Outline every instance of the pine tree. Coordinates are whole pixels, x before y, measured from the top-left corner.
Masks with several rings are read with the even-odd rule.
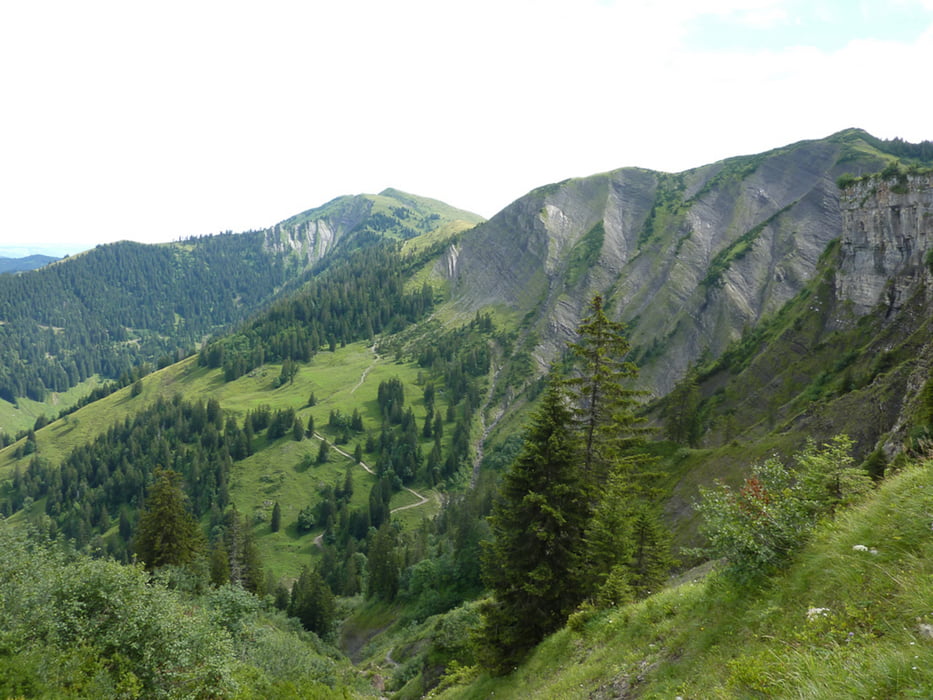
[[[296,416],[293,423],[291,433],[292,431],[292,436],[295,441],[301,441],[305,436],[305,429],[299,417]]]
[[[230,582],[231,577],[229,556],[222,540],[219,540],[212,545],[210,560],[210,579],[212,584],[219,587]]]
[[[201,550],[203,536],[196,521],[186,507],[186,497],[181,487],[181,475],[172,470],[156,469],[155,482],[149,489],[137,526],[134,545],[136,553],[150,570],[164,566],[190,564]]]
[[[373,537],[368,557],[369,593],[370,597],[376,597],[391,602],[397,596],[399,581],[399,565],[396,553],[395,533],[387,521],[378,530]]]
[[[632,550],[632,524],[628,488],[619,472],[611,474],[604,487],[603,496],[596,505],[587,526],[585,534],[586,557],[587,561],[585,569],[587,575],[586,588],[588,592],[598,594],[612,572],[625,567],[631,556]]]
[[[700,423],[698,413],[701,399],[697,380],[697,374],[695,369],[691,369],[666,397],[666,405],[664,410],[665,426],[668,438],[675,442],[693,447],[697,446],[700,436]]]
[[[640,504],[636,509],[631,519],[631,556],[627,564],[628,579],[636,595],[640,597],[646,596],[663,584],[667,578],[673,561],[671,554],[671,537],[659,513],[651,506]]]
[[[637,367],[625,359],[630,347],[623,335],[625,324],[610,321],[605,313],[601,297],[596,295],[590,305],[590,314],[578,327],[579,341],[571,346],[576,374],[564,383],[574,402],[574,419],[583,447],[583,471],[592,511],[585,534],[586,592],[598,600],[616,600],[630,592],[641,594],[655,584],[659,568],[666,577],[670,556],[662,520],[656,510],[645,510],[645,505],[657,499],[658,474],[652,468],[657,461],[642,451],[647,430],[635,412],[641,392],[627,387],[637,376]]]
[[[318,573],[304,566],[297,581],[293,585],[287,610],[288,614],[299,619],[305,629],[312,631],[322,637],[329,636],[335,613],[335,602],[333,594],[327,585]]]
[[[579,467],[580,444],[572,427],[572,418],[558,380],[552,380],[531,423],[521,453],[505,476],[498,501],[489,520],[493,538],[484,551],[483,566],[485,580],[495,598],[483,607],[483,624],[480,634],[482,663],[495,672],[506,672],[546,635],[559,627],[582,599],[582,539],[588,508]]]
[[[329,445],[326,440],[321,440],[316,461],[319,464],[323,464],[327,462],[329,458]]]
[[[643,440],[644,431],[634,413],[639,391],[626,388],[626,384],[637,376],[637,366],[625,359],[631,347],[623,334],[626,325],[610,320],[605,313],[601,296],[595,295],[590,305],[590,315],[583,320],[578,328],[579,340],[570,345],[576,371],[575,375],[566,380],[566,387],[574,402],[574,420],[581,434],[582,444],[582,467],[585,479],[594,491],[598,490],[607,477],[620,452],[629,448]]]
[[[279,503],[276,501],[274,504],[272,512],[271,517],[270,527],[272,532],[275,533],[279,531],[281,527],[281,509]]]
[[[263,590],[265,576],[258,548],[255,541],[248,517],[240,515],[234,505],[224,515],[223,521],[224,535],[224,543],[228,556],[230,575],[230,582],[240,586],[249,591],[258,593]]]

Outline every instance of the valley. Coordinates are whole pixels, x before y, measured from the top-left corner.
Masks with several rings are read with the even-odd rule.
[[[230,233],[155,247],[113,243],[0,283],[0,458],[0,536],[8,539],[7,571],[42,569],[29,553],[62,547],[62,572],[70,560],[121,591],[160,585],[159,614],[172,621],[176,605],[196,610],[206,634],[231,652],[229,665],[196,687],[216,697],[795,697],[796,687],[812,688],[811,697],[915,697],[933,688],[926,580],[931,565],[929,460],[933,446],[933,186],[924,150],[852,130],[674,174],[631,168],[545,185],[519,198],[489,220],[399,190],[337,199],[260,232]],[[863,485],[825,506],[825,485],[800,497],[796,537],[754,582],[732,580],[714,548],[703,500],[721,492],[726,504],[764,487],[767,507],[813,479],[823,448],[848,435],[845,478]],[[497,609],[515,590],[502,587],[530,545],[493,564],[505,523],[525,509],[539,514],[524,524],[523,536],[545,540],[552,509],[565,539],[580,518],[556,617],[507,668],[489,660],[491,647],[514,651],[508,630],[530,621]],[[139,524],[166,469],[184,484],[177,496],[198,527],[195,560],[155,568],[135,555]],[[125,697],[183,695],[103,641],[123,619],[109,613],[86,630],[88,675],[69,660],[48,686],[125,682]],[[32,650],[21,679],[0,685],[0,694],[28,695],[49,672],[20,629],[15,605],[0,608],[12,631],[0,647],[0,676],[16,664],[15,644]],[[790,469],[785,486],[770,488],[754,471],[772,460]],[[625,344],[601,344],[588,361],[581,349],[594,325]],[[599,412],[578,386],[589,378],[615,402]],[[518,578],[521,597],[543,595],[534,567]],[[520,463],[530,470],[526,499],[508,491]],[[274,644],[305,660],[300,670],[277,663]],[[51,620],[42,645],[62,651],[75,637],[57,637]],[[529,465],[549,465],[563,475],[556,487]],[[582,441],[581,416],[590,415],[596,442]],[[557,470],[562,445],[574,455],[570,472]],[[74,609],[100,606],[81,591]],[[807,620],[810,608],[828,609],[825,619]]]

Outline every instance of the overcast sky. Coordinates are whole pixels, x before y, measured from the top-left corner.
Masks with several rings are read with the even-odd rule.
[[[0,248],[25,254],[46,245],[75,251],[112,240],[168,241],[191,235],[262,228],[343,194],[375,193],[389,186],[441,200],[488,217],[531,189],[546,183],[632,165],[673,172],[858,126],[881,138],[932,139],[933,0],[424,0],[308,0],[304,2],[25,0],[0,5]]]

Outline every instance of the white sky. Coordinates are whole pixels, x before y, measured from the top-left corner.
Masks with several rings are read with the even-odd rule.
[[[119,238],[155,242],[227,230],[262,228],[338,196],[395,187],[490,216],[535,186],[630,165],[674,171],[859,126],[881,138],[932,139],[933,0],[439,0],[175,1],[25,0],[0,4],[0,248],[25,254],[45,245],[74,251]]]

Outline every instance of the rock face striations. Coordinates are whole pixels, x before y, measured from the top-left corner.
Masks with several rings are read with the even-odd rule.
[[[933,174],[905,175],[887,180],[868,178],[846,188],[841,200],[843,227],[839,271],[836,277],[837,297],[851,301],[860,316],[879,304],[885,305],[887,314],[899,310],[922,280],[931,281],[931,252],[933,248]]]
[[[676,174],[628,168],[586,178],[570,180],[534,190],[467,234],[436,267],[452,284],[454,303],[466,313],[490,305],[504,306],[522,318],[528,347],[542,366],[554,359],[571,337],[592,294],[602,293],[612,314],[627,323],[644,387],[660,395],[666,392],[704,352],[716,356],[743,332],[797,294],[814,274],[822,252],[843,230],[843,210],[836,181],[842,174],[879,171],[891,158],[870,145],[863,131],[850,130],[822,140],[802,142],[759,155],[739,157]]]
[[[339,246],[360,236],[373,235],[405,240],[438,231],[458,232],[484,220],[481,216],[457,209],[438,201],[409,194],[390,188],[377,195],[356,195],[339,197],[318,208],[312,209],[290,218],[262,232],[264,250],[295,259],[307,266],[311,266],[331,253]]]

